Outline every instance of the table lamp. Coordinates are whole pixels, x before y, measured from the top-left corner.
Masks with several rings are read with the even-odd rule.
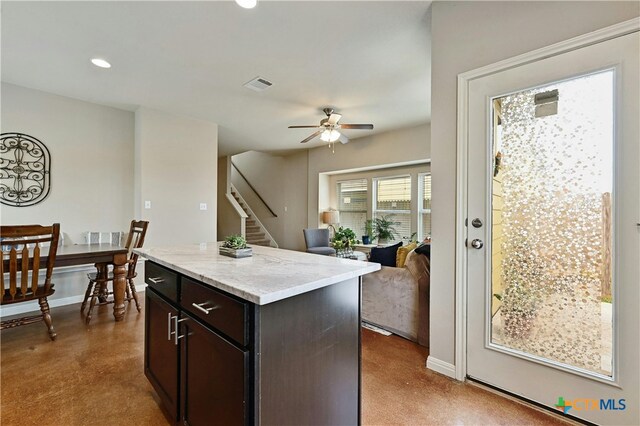
[[[335,234],[335,229],[334,224],[339,224],[340,220],[339,213],[339,211],[335,210],[330,210],[322,213],[322,222],[329,225],[330,226],[328,227],[332,229],[334,234]]]

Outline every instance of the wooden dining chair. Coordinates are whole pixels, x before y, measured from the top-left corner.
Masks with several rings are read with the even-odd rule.
[[[104,264],[97,264],[95,272],[87,274],[89,282],[81,308],[82,313],[90,300],[89,309],[85,320],[88,325],[91,320],[93,310],[96,304],[101,305],[114,303],[114,299],[108,297],[113,295],[113,290],[108,291],[108,283],[113,282],[114,278],[113,271],[108,271],[108,265]],[[129,252],[129,257],[127,263],[127,284],[125,300],[129,301],[134,300],[139,313],[141,309],[135,286],[134,280],[137,276],[136,267],[138,259],[138,255],[132,251],[143,246],[149,221],[138,221],[132,220],[127,240],[125,246]]]
[[[52,323],[47,297],[54,293],[54,285],[51,281],[52,272],[54,265],[58,246],[60,225],[56,223],[51,226],[30,225],[0,226],[0,241],[2,253],[2,262],[0,262],[0,279],[2,291],[1,305],[5,305],[38,300],[41,314],[23,317],[0,322],[0,329],[11,328],[41,321],[45,322],[51,340],[55,340],[56,336]],[[41,256],[43,252],[40,247],[47,243],[49,248],[41,247],[48,251],[46,258],[46,273],[42,284],[40,278]],[[8,272],[8,283],[5,279],[5,272]]]

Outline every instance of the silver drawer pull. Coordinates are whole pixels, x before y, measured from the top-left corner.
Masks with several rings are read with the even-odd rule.
[[[156,277],[156,278],[149,277],[148,280],[155,284],[157,284],[161,283],[165,281],[164,278],[160,277]]]
[[[207,308],[203,307],[207,302],[196,304],[195,302],[191,305],[195,308],[208,315],[212,310],[218,309],[218,306],[215,306]]]
[[[171,341],[171,335],[174,333],[171,331],[172,325],[171,327],[172,321],[172,315],[170,311],[168,314],[168,335],[167,340]]]

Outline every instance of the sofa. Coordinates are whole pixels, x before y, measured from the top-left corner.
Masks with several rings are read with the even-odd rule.
[[[408,254],[404,267],[399,268],[395,267],[383,266],[376,272],[364,275],[362,281],[362,319],[366,322],[428,347],[429,343],[429,303],[430,265],[428,256],[417,253],[413,250]]]

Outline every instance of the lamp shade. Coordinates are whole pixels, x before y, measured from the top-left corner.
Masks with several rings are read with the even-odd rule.
[[[330,224],[336,224],[340,222],[339,211],[335,210],[329,210],[331,211],[326,211],[322,213],[322,219],[323,223]]]

